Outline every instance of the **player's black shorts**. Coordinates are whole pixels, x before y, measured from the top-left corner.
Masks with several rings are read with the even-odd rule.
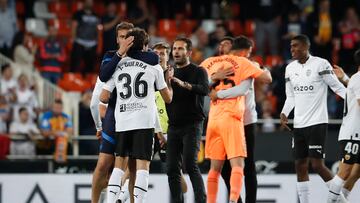
[[[102,153],[111,154],[113,155],[115,151],[116,142],[115,135],[115,126],[114,107],[112,107],[108,106],[105,116],[102,122],[102,138],[100,146],[100,152]]]
[[[134,159],[146,160],[151,161],[153,149],[154,137],[154,129],[137,129],[139,130],[135,130],[120,132],[116,132],[116,143],[117,143],[115,152],[116,156],[127,157]]]
[[[308,157],[321,159],[325,158],[325,145],[327,134],[328,124],[324,123],[326,124],[319,124],[303,128],[294,128],[292,148],[293,150],[294,157],[296,160],[299,159],[307,158]]]
[[[341,140],[339,141],[340,145],[340,150],[341,150],[340,154],[341,162],[348,164],[353,164],[357,163],[360,164],[360,148],[359,150],[360,145],[360,141],[358,140]]]

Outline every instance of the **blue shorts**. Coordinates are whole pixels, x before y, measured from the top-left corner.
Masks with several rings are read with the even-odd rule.
[[[115,151],[116,144],[115,135],[115,126],[114,107],[112,107],[108,106],[105,116],[104,121],[103,119],[102,126],[103,130],[102,131],[102,140],[100,146],[100,153],[112,154],[113,155]]]

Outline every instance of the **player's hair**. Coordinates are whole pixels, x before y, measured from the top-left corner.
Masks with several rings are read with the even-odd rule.
[[[356,66],[360,66],[360,49],[359,49],[355,52],[354,57],[354,59]]]
[[[116,26],[116,33],[120,30],[129,30],[134,28],[134,25],[132,23],[126,22],[125,21],[120,23]]]
[[[61,104],[62,106],[63,103],[61,99],[55,99],[54,103],[57,104]]]
[[[224,37],[219,41],[220,43],[224,41],[230,41],[232,45],[234,41],[234,38],[229,36],[226,36]]]
[[[10,68],[11,68],[10,64],[6,63],[2,65],[1,68],[1,73],[3,74],[5,70],[9,69]]]
[[[144,46],[146,46],[147,45],[149,41],[149,37],[147,33],[146,33],[144,29],[138,28],[133,28],[127,33],[126,38],[133,36],[134,37],[133,44],[129,49],[128,52],[129,53],[136,51],[140,51],[143,50]]]
[[[311,44],[309,39],[308,36],[301,34],[299,35],[298,35],[292,38],[291,40],[295,40],[307,45],[310,46]]]
[[[27,108],[25,107],[20,107],[22,108],[19,108],[18,112],[20,115],[23,111],[27,111]]]
[[[157,44],[153,45],[152,49],[154,50],[155,49],[163,49],[161,48],[166,49],[167,53],[170,53],[170,45],[168,43],[164,42],[158,42],[160,43],[155,43]]]
[[[250,47],[253,47],[253,43],[248,37],[241,35],[237,37],[233,40],[232,46],[232,50],[239,50],[246,49],[250,49]]]
[[[179,37],[175,39],[174,42],[175,43],[177,41],[181,41],[186,43],[186,49],[189,51],[193,50],[192,49],[192,42],[189,38],[183,37]]]

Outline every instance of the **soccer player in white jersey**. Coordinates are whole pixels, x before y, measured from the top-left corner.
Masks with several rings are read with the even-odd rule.
[[[125,38],[128,31],[134,27],[133,24],[126,22],[122,22],[116,26],[116,37],[117,35],[116,43],[120,46],[118,50],[107,51],[102,60],[98,78],[92,95],[90,106],[91,112],[97,131],[96,135],[101,141],[98,160],[96,167],[93,173],[92,188],[92,203],[98,203],[101,191],[107,186],[107,176],[114,162],[115,140],[115,127],[114,112],[116,100],[115,96],[108,106],[101,105],[99,99],[104,83],[112,76],[117,64],[120,60],[122,55],[126,53],[127,49],[132,45],[132,38]],[[102,112],[98,112],[100,107]],[[103,118],[103,123],[101,118],[101,117]]]
[[[338,139],[340,144],[341,152],[340,156],[341,160],[339,166],[339,170],[332,180],[329,189],[328,198],[327,202],[329,203],[338,202],[339,195],[342,191],[346,198],[347,197],[358,178],[359,178],[360,174],[360,127],[359,123],[360,119],[360,50],[355,52],[354,57],[356,63],[358,67],[358,72],[352,76],[350,80],[346,79],[342,79],[344,83],[347,84],[347,88],[346,97],[344,105],[344,115],[342,124],[340,130]]]
[[[338,95],[342,98],[345,98],[346,89],[335,76],[333,72],[333,68],[327,60],[309,54],[310,42],[307,36],[303,35],[297,35],[291,41],[291,53],[294,60],[286,68],[285,76],[286,86],[286,100],[280,115],[281,124],[289,129],[287,125],[288,121],[287,117],[294,108],[294,129],[292,145],[295,161],[295,168],[297,176],[297,189],[300,203],[308,203],[310,194],[309,187],[309,181],[308,168],[310,162],[313,170],[321,176],[328,186],[333,176],[331,172],[324,164],[325,152],[325,142],[327,134],[328,115],[327,106],[327,92],[329,87]]]
[[[134,36],[133,44],[127,53],[127,56],[121,59],[117,66],[117,68],[111,79],[104,85],[104,90],[100,96],[100,101],[104,103],[108,102],[112,90],[116,87],[118,97],[117,98],[115,112],[116,130],[116,148],[115,152],[116,156],[114,169],[109,180],[107,192],[107,203],[115,203],[121,188],[120,186],[121,179],[125,172],[126,166],[126,160],[129,158],[136,160],[136,177],[134,191],[134,203],[141,203],[145,202],[146,193],[148,189],[149,167],[152,154],[153,138],[156,119],[155,88],[159,90],[165,102],[170,103],[172,99],[172,89],[167,87],[167,83],[169,84],[170,78],[165,82],[162,68],[158,63],[159,61],[158,56],[152,52],[146,52],[148,41],[148,36],[143,29],[133,28],[126,36]]]

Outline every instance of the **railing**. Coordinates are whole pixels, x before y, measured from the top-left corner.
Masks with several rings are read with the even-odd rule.
[[[67,92],[43,78],[38,74],[32,73],[31,77],[32,76],[35,80],[36,85],[37,89],[37,93],[40,106],[43,109],[50,109],[53,103],[56,98],[61,98],[63,102],[63,112],[67,113],[67,114],[72,116],[73,120],[74,132],[74,136],[77,137],[79,128],[79,102],[81,97],[80,93],[74,92]],[[15,64],[12,60],[5,56],[0,53],[0,66],[7,64]],[[74,143],[73,148],[73,152],[76,157],[79,153],[79,147],[77,143]],[[12,68],[17,68],[17,66],[12,66]],[[1,77],[1,72],[0,75]]]

